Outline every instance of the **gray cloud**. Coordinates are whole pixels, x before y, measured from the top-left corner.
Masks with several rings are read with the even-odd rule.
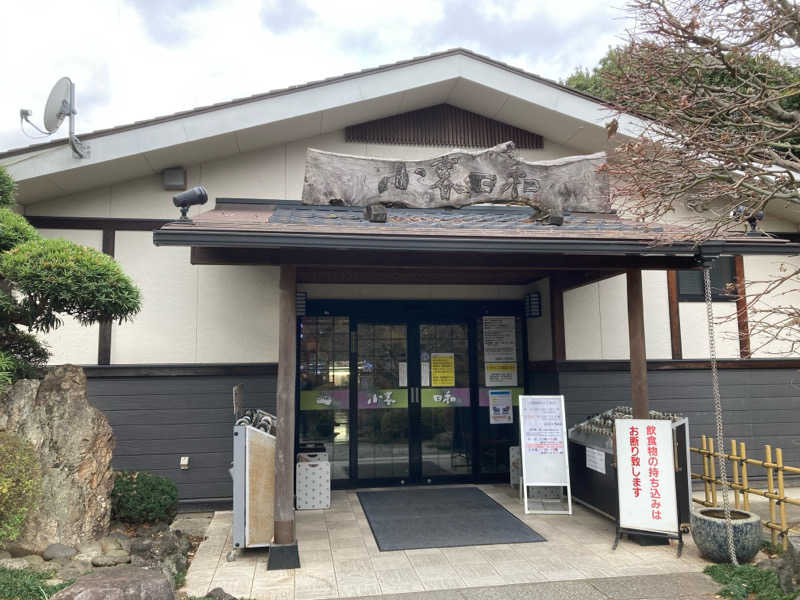
[[[266,29],[277,34],[285,33],[299,28],[310,23],[315,20],[315,13],[301,0],[266,0],[262,5],[260,16],[262,23]]]
[[[586,42],[602,37],[608,32],[609,22],[608,15],[601,12],[584,14],[580,19],[570,22],[561,22],[544,11],[518,19],[499,18],[481,13],[476,4],[458,0],[445,0],[442,18],[435,21],[421,20],[416,24],[413,33],[415,46],[420,48],[420,55],[438,48],[464,47],[502,61],[504,57],[525,57],[530,64],[545,57],[566,77],[592,46]],[[366,31],[341,32],[337,37],[338,46],[364,55],[390,51],[388,43],[382,40],[378,32]],[[585,64],[589,68],[595,64]]]
[[[163,46],[171,47],[181,44],[191,36],[191,32],[186,27],[182,18],[185,13],[192,12],[215,2],[217,0],[126,0],[136,10],[142,18],[145,29],[152,40]]]

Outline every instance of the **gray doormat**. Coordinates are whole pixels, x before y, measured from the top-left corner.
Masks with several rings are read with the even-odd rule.
[[[380,551],[546,541],[544,538],[479,489],[475,487],[449,487],[445,488],[423,488],[357,493]]]

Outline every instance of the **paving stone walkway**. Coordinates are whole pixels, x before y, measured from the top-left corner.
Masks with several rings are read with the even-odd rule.
[[[309,600],[379,596],[381,600],[393,595],[424,592],[429,600],[477,600],[494,598],[493,594],[541,593],[543,598],[558,598],[559,590],[568,590],[563,597],[594,599],[691,598],[690,592],[702,599],[706,591],[688,587],[709,579],[699,573],[708,563],[700,558],[690,536],[686,536],[683,557],[677,560],[675,545],[644,547],[624,539],[616,551],[611,550],[614,534],[614,522],[576,504],[573,515],[524,515],[516,491],[506,484],[477,486],[546,538],[546,542],[380,552],[354,490],[333,491],[331,509],[296,512],[301,569],[271,572],[266,570],[267,550],[244,550],[234,562],[225,561],[231,546],[232,512],[216,512],[187,575],[184,591],[197,597],[218,586],[237,597],[261,600]],[[649,576],[668,576],[659,583],[637,588],[635,581],[648,581]],[[452,596],[427,595],[434,591],[458,592]],[[677,574],[694,574],[684,579],[670,577]],[[673,596],[652,595],[658,590]],[[687,593],[681,597],[681,580]]]
[[[679,574],[640,576],[549,582],[422,592],[403,594],[361,597],[357,600],[576,600],[713,600],[719,587],[709,577],[698,573]]]

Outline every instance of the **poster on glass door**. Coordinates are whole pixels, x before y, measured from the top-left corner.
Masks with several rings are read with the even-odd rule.
[[[516,317],[486,316],[483,319],[483,337],[485,373],[485,386],[490,387],[508,387],[517,385]]]

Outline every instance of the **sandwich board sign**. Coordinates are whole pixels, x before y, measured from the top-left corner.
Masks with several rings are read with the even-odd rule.
[[[682,540],[679,526],[676,490],[672,424],[669,420],[657,419],[616,419],[615,424],[615,435],[617,459],[619,510],[617,542],[622,533],[639,533]]]
[[[567,440],[563,395],[547,396],[521,395],[519,399],[521,460],[522,474],[522,494],[525,513],[572,514],[572,505],[567,448]],[[530,510],[528,501],[529,487],[567,487],[567,510],[561,510],[561,498],[558,501],[559,510]]]

